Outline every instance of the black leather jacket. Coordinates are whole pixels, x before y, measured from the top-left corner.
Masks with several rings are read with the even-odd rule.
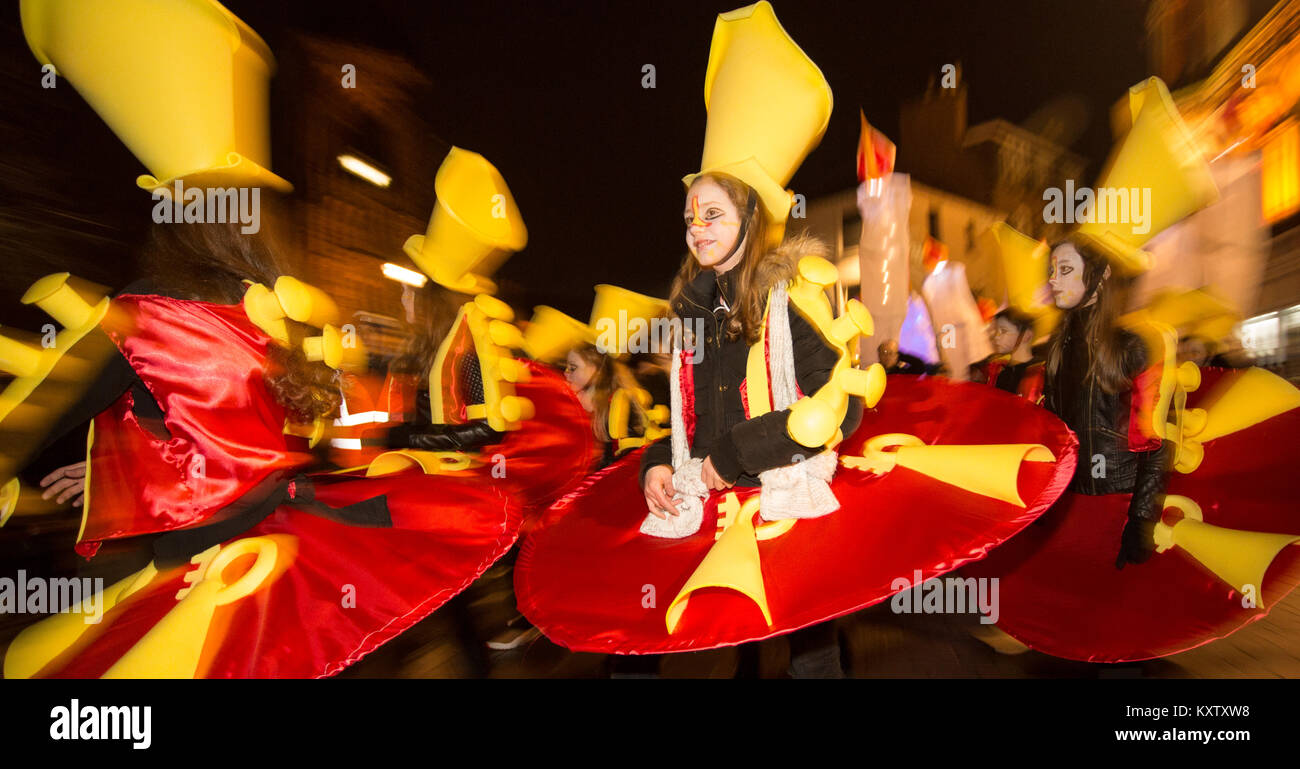
[[[743,486],[758,486],[758,473],[793,462],[798,455],[807,458],[821,450],[802,446],[789,437],[787,430],[788,410],[775,411],[746,420],[740,387],[745,378],[750,345],[743,340],[726,340],[724,331],[725,313],[719,302],[719,293],[730,301],[735,296],[729,272],[719,277],[712,270],[704,270],[683,291],[672,308],[685,326],[693,331],[703,326],[703,338],[696,341],[703,357],[693,367],[696,424],[691,454],[697,458],[710,457],[717,473],[726,481]],[[810,396],[828,381],[840,353],[825,341],[810,320],[806,320],[791,301],[789,315],[797,382],[802,393]],[[648,446],[642,457],[641,478],[653,465],[671,465],[671,438],[666,438]],[[847,437],[861,421],[861,399],[852,398],[841,429]]]
[[[1171,444],[1166,441],[1156,450],[1134,451],[1130,449],[1129,436],[1133,393],[1132,389],[1107,394],[1089,371],[1094,345],[1083,333],[1094,307],[1068,313],[1063,322],[1064,343],[1059,371],[1053,376],[1049,371],[1045,389],[1045,406],[1060,417],[1075,433],[1079,442],[1077,467],[1069,489],[1073,492],[1092,495],[1133,493],[1128,515],[1148,521],[1158,520]],[[1125,353],[1125,373],[1132,379],[1147,366],[1148,354],[1140,336],[1118,329]]]

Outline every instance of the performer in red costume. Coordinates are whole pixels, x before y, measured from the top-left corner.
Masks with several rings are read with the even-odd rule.
[[[22,417],[49,400],[13,404],[67,373],[49,363],[83,340],[103,339],[107,363],[63,417],[62,427],[93,414],[79,553],[89,557],[107,540],[136,541],[148,550],[149,564],[94,596],[103,619],[88,623],[80,612],[57,615],[26,628],[5,650],[6,677],[309,677],[335,674],[423,618],[471,583],[514,544],[525,508],[547,502],[582,475],[592,451],[580,407],[560,376],[482,344],[474,308],[489,307],[500,340],[509,309],[485,296],[466,307],[434,380],[445,392],[501,427],[504,435],[486,458],[404,452],[379,457],[365,472],[311,475],[307,436],[319,441],[338,401],[333,369],[351,358],[336,326],[337,309],[323,293],[284,275],[273,251],[235,224],[158,224],[151,285],[135,285],[113,300],[91,301],[64,273],[38,281],[23,299],[48,311],[67,328],[49,355],[5,344],[22,370],[4,393],[0,432],[28,439]],[[140,180],[149,190],[212,183],[265,193],[290,187],[267,169],[265,124],[252,123],[235,132],[183,130],[194,116],[169,112],[168,81],[145,77],[132,94],[177,130],[143,130],[130,111],[103,109],[110,126],[155,173]],[[100,108],[123,97],[115,78],[155,67],[159,51],[154,16],[140,16],[140,28],[113,27],[141,37],[134,45],[92,46],[96,15],[120,13],[114,4],[87,3],[70,16],[57,4],[24,5],[24,24],[37,57],[51,60]],[[213,2],[190,31],[214,44],[201,50],[231,50],[231,62],[240,84],[268,74],[271,55],[254,32]],[[195,115],[258,116],[260,91],[223,93],[217,80]],[[485,402],[463,401],[467,387],[459,377],[466,355],[481,363]],[[4,484],[2,523],[20,496],[16,480]],[[215,63],[177,55],[178,66],[208,68]],[[186,167],[196,156],[214,158],[212,167]],[[192,40],[163,40],[185,51]],[[257,55],[232,57],[242,46]],[[5,456],[4,475],[16,466]],[[111,69],[110,83],[96,77]]]
[[[854,301],[836,319],[824,290],[837,276],[812,239],[782,237],[792,200],[783,186],[824,131],[830,114],[830,90],[818,69],[786,35],[766,1],[719,16],[705,84],[709,118],[702,172],[687,177],[684,217],[689,255],[674,285],[671,304],[689,338],[678,339],[671,378],[672,437],[615,462],[556,503],[525,542],[515,576],[520,608],[549,638],[574,650],[626,654],[680,652],[739,644],[821,626],[792,638],[792,675],[838,675],[833,628],[825,621],[883,600],[901,588],[978,559],[1028,524],[1059,496],[1074,469],[1074,439],[1059,419],[1025,401],[978,386],[931,378],[885,380],[883,368],[856,369],[850,349],[859,333],[870,333],[870,315]]]
[[[1300,540],[1287,480],[1296,460],[1290,435],[1300,428],[1300,391],[1266,371],[1227,372],[1176,363],[1178,332],[1159,314],[1144,310],[1121,317],[1123,290],[1131,277],[1149,268],[1151,257],[1140,249],[1147,239],[1213,200],[1215,192],[1205,160],[1185,154],[1192,144],[1163,83],[1153,78],[1131,89],[1132,128],[1116,150],[1099,186],[1152,188],[1150,227],[1139,233],[1125,223],[1088,222],[1052,251],[1050,286],[1057,306],[1066,312],[1048,350],[1046,404],[1078,434],[1081,456],[1068,494],[1035,525],[983,561],[963,571],[967,576],[1000,578],[1000,629],[1024,645],[1056,656],[1094,662],[1127,662],[1169,655],[1208,643],[1265,616],[1267,609],[1294,587],[1300,555],[1290,544]]]
[[[1006,308],[996,314],[989,323],[989,336],[995,354],[971,366],[971,381],[990,385],[1023,396],[1035,404],[1041,399],[1044,375],[1043,361],[1035,359],[1031,347],[1033,340],[1033,320],[1018,313],[1013,308]]]

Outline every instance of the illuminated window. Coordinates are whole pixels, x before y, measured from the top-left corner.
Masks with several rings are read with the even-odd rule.
[[[1265,221],[1271,223],[1287,217],[1300,210],[1300,123],[1290,120],[1272,133],[1263,146],[1261,182],[1262,186],[1262,209]]]

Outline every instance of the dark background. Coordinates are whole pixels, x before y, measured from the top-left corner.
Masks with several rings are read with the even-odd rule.
[[[704,132],[703,78],[716,14],[737,7],[740,1],[591,3],[499,2],[472,3],[298,0],[231,0],[225,5],[253,27],[282,58],[293,33],[302,31],[394,52],[409,59],[433,85],[422,119],[433,128],[430,168],[393,168],[425,185],[430,201],[436,166],[450,143],[480,152],[502,170],[530,229],[530,244],[497,273],[502,281],[524,286],[523,300],[548,301],[581,318],[589,311],[592,285],[606,281],[662,296],[684,252],[680,225],[681,175],[697,170]],[[997,117],[1021,123],[1052,98],[1076,94],[1087,108],[1086,126],[1072,148],[1098,166],[1110,143],[1107,109],[1131,85],[1146,75],[1142,45],[1144,3],[1127,0],[1084,2],[784,2],[774,3],[781,24],[822,69],[834,91],[835,108],[826,137],[797,173],[791,185],[810,199],[853,187],[860,106],[870,120],[897,141],[899,104],[922,93],[944,64],[959,63],[969,90],[970,124]],[[4,132],[0,137],[0,168],[7,174],[6,192],[24,198],[17,208],[5,204],[6,216],[23,218],[26,234],[0,246],[0,256],[36,276],[70,267],[41,260],[69,214],[104,236],[93,278],[119,289],[132,277],[131,245],[147,223],[138,215],[143,193],[132,184],[142,167],[71,88],[41,91],[38,64],[22,40],[16,3],[3,12]],[[11,160],[33,156],[51,159],[43,178],[15,179]],[[309,116],[287,114],[282,78],[273,81],[272,123],[282,126]],[[295,137],[276,131],[273,166],[280,169]],[[643,65],[656,66],[656,88],[643,89]],[[7,287],[3,301],[14,302],[25,284]],[[380,244],[398,254],[402,243]]]

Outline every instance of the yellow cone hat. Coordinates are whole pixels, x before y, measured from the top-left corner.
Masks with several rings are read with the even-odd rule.
[[[1177,110],[1163,80],[1153,77],[1129,89],[1130,130],[1113,152],[1097,185],[1098,191],[1125,191],[1143,198],[1149,189],[1150,210],[1144,212],[1145,222],[1109,222],[1108,206],[1098,201],[1092,221],[1079,226],[1075,236],[1101,250],[1121,274],[1134,275],[1150,269],[1150,255],[1140,249],[1150,239],[1179,220],[1214,202],[1218,194],[1208,166]]]
[[[705,81],[705,101],[708,117],[700,172],[682,179],[688,187],[701,173],[721,172],[742,180],[758,192],[770,224],[769,239],[775,243],[781,238],[791,205],[791,194],[784,188],[809,152],[819,143],[826,130],[832,109],[832,91],[820,70],[783,29],[768,2],[764,1],[717,16]]]
[[[551,363],[555,363],[563,359],[569,351],[585,343],[594,341],[589,326],[554,308],[542,305],[534,308],[533,315],[523,334],[523,349],[533,359]]]
[[[20,0],[21,19],[26,40],[38,60],[66,78],[150,172],[136,180],[145,189],[169,187],[177,178],[192,186],[267,186],[287,193],[293,187],[271,171],[268,123],[268,81],[276,65],[270,49],[253,30],[214,0]]]
[[[596,297],[590,319],[590,327],[599,348],[607,354],[626,354],[634,350],[629,349],[630,342],[643,333],[647,341],[653,329],[652,320],[668,315],[669,306],[667,301],[644,295],[614,285],[602,284],[595,287]]]
[[[1053,304],[1041,302],[1042,289],[1047,285],[1050,250],[1046,242],[1031,238],[1005,223],[1000,222],[993,225],[985,236],[995,247],[1003,268],[1009,306],[1019,313],[1034,318],[1053,313],[1056,309]]]
[[[497,287],[488,277],[513,253],[527,244],[527,231],[517,206],[504,180],[495,167],[479,154],[453,146],[440,168],[435,179],[436,204],[425,234],[410,236],[403,249],[422,271],[437,283],[458,292],[469,294],[492,293]]]

